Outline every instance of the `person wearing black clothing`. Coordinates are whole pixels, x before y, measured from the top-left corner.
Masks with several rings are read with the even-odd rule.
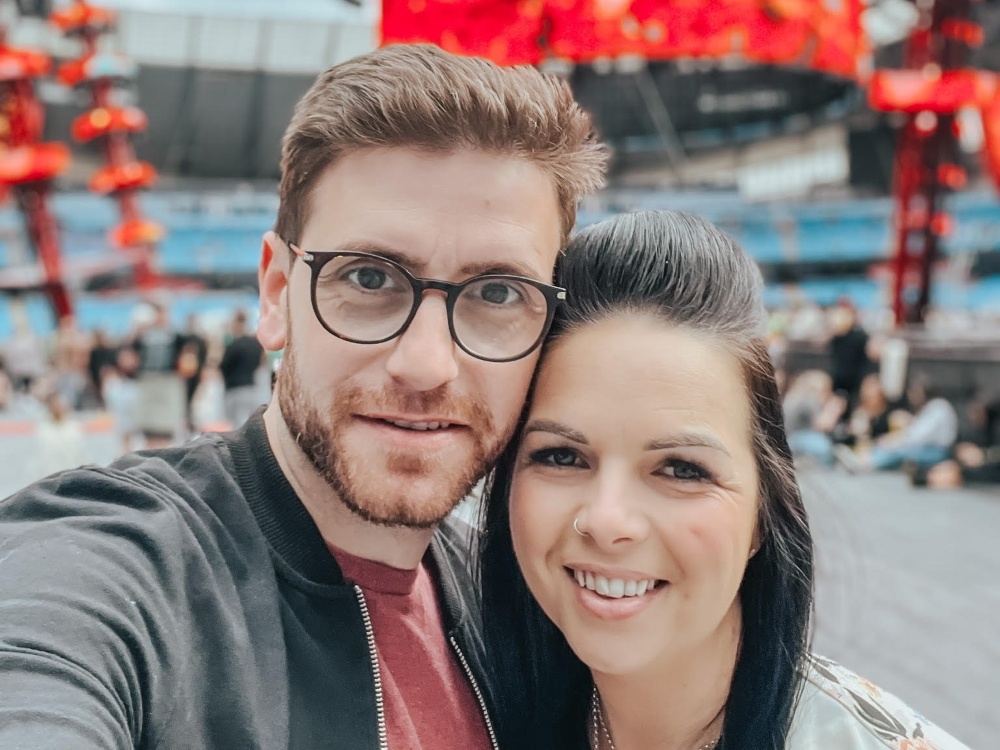
[[[88,365],[88,374],[90,379],[89,388],[94,394],[95,399],[102,408],[106,407],[102,392],[103,374],[107,368],[115,368],[118,355],[118,348],[108,337],[104,331],[100,330],[95,333],[93,347],[90,353]]]
[[[263,403],[257,383],[257,374],[264,360],[264,349],[256,338],[248,334],[246,327],[247,321],[246,313],[240,309],[234,316],[232,327],[232,338],[226,347],[219,367],[224,383],[225,412],[227,420],[233,428],[243,424],[256,407]]]
[[[200,384],[207,357],[208,346],[206,340],[197,330],[197,321],[194,315],[190,315],[187,319],[182,338],[181,352],[178,361],[178,370],[185,383],[186,420],[189,431],[194,432],[195,428],[192,410],[194,396]]]
[[[830,359],[834,393],[842,393],[848,401],[846,413],[850,414],[857,402],[861,381],[870,370],[871,363],[867,353],[868,335],[858,322],[856,312],[849,300],[841,300],[836,305],[832,314],[834,333],[829,342],[828,348]]]
[[[573,226],[578,199],[601,185],[607,156],[566,84],[531,67],[505,68],[428,46],[395,45],[343,63],[323,73],[298,104],[283,142],[278,215],[261,251],[259,341],[284,356],[272,401],[237,431],[125,457],[110,467],[73,469],[31,486],[0,503],[0,749],[64,750],[498,750],[491,715],[497,691],[483,665],[477,599],[465,554],[469,531],[448,518],[490,467],[516,428],[543,340],[563,291],[551,285],[555,262]]]

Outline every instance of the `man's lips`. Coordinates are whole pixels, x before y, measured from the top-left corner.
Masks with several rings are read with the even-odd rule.
[[[359,414],[354,418],[379,426],[392,427],[402,430],[416,432],[432,432],[453,431],[467,428],[466,424],[460,420],[448,416],[430,415],[411,415],[379,414],[375,415]]]
[[[371,447],[381,446],[388,447],[392,446],[403,451],[425,453],[446,450],[454,450],[467,443],[470,430],[467,426],[460,424],[452,424],[440,419],[432,421],[422,416],[419,421],[413,421],[397,419],[392,420],[364,415],[354,415],[355,423],[369,434],[364,438],[371,443]]]

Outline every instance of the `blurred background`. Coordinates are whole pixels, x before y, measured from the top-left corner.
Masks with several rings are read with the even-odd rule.
[[[580,225],[629,209],[672,208],[698,213],[721,225],[758,260],[766,280],[767,336],[785,399],[787,425],[818,542],[816,648],[891,690],[975,748],[996,746],[1000,689],[1000,550],[994,541],[1000,519],[1000,3],[947,0],[288,0],[109,0],[100,3],[6,0],[0,11],[0,497],[51,471],[88,462],[107,463],[125,450],[164,445],[240,422],[268,397],[278,358],[255,343],[256,271],[262,235],[274,221],[280,139],[295,104],[320,70],[386,43],[422,41],[505,64],[530,64],[566,78],[614,151],[609,187],[581,207]]]

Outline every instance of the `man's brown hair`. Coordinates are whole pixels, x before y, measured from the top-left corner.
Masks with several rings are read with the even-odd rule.
[[[567,83],[529,66],[502,68],[484,59],[455,56],[430,45],[396,45],[379,49],[332,67],[322,74],[298,103],[283,140],[279,208],[274,232],[287,242],[298,242],[309,213],[311,193],[322,173],[342,155],[367,148],[402,147],[437,153],[450,153],[465,149],[518,157],[531,161],[552,177],[559,201],[564,243],[575,224],[577,205],[581,197],[603,186],[608,151],[595,137],[590,116],[578,106]]]

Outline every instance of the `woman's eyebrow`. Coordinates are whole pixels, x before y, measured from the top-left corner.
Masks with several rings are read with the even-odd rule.
[[[646,451],[651,451],[684,447],[708,447],[719,451],[730,457],[730,453],[723,443],[710,434],[698,432],[699,433],[688,433],[662,438],[648,442],[645,447]]]
[[[589,444],[583,433],[554,421],[545,419],[539,419],[531,421],[525,428],[524,435],[535,432],[544,432],[554,434],[565,438],[571,441],[585,445]]]

